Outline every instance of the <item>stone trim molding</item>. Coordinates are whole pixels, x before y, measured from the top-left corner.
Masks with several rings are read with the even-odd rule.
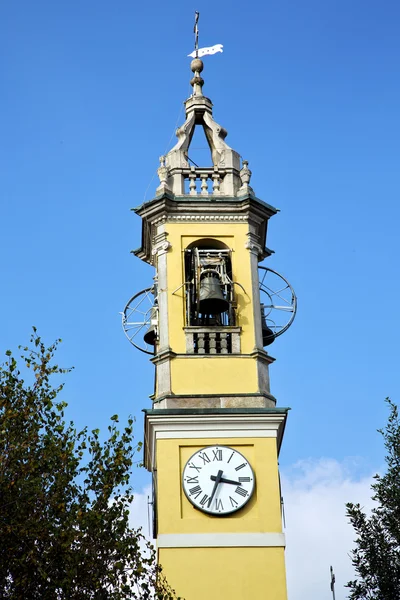
[[[286,547],[285,533],[269,532],[271,533],[229,533],[173,534],[158,534],[157,543],[158,548],[220,547]]]
[[[159,227],[167,222],[179,224],[194,223],[228,223],[247,224],[260,248],[260,253],[259,257],[263,258],[271,253],[263,247],[266,240],[266,222],[272,216],[277,213],[277,209],[249,194],[240,197],[217,195],[214,199],[207,197],[185,195],[176,195],[165,191],[160,195],[133,210],[151,226],[142,228],[142,238],[141,247],[135,251],[135,255],[151,264],[153,259],[152,252],[154,245],[153,239],[154,233],[154,227]],[[257,252],[256,247],[251,252]],[[228,176],[226,173],[224,183]]]
[[[168,251],[172,246],[170,242],[166,241],[162,243],[154,247],[153,246],[152,253],[153,256],[157,254],[159,255]]]
[[[278,454],[282,439],[287,413],[277,412],[234,413],[220,414],[170,414],[155,414],[156,410],[149,412],[145,411],[145,430],[144,459],[146,468],[151,472],[155,469],[156,449],[157,439],[200,439],[207,438],[211,439],[256,437],[261,438],[276,438]]]
[[[204,215],[182,214],[180,215],[169,215],[167,219],[169,221],[209,221],[230,222],[234,221],[243,222],[248,222],[248,215]]]

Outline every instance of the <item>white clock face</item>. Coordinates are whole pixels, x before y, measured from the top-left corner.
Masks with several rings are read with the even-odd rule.
[[[252,469],[246,458],[238,451],[230,447],[218,445],[206,447],[199,450],[187,461],[183,473],[183,489],[189,501],[197,508],[206,513],[218,516],[222,516],[239,510],[247,503],[254,491],[255,477]]]

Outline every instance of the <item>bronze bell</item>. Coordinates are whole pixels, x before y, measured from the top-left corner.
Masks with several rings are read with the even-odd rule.
[[[272,344],[275,338],[275,333],[269,328],[267,324],[265,315],[262,309],[261,313],[262,331],[262,337],[263,345],[264,347],[269,345]]]
[[[199,310],[202,314],[213,315],[219,314],[228,310],[229,306],[229,302],[223,297],[220,280],[218,274],[213,272],[205,272],[200,282],[199,303]]]
[[[155,345],[156,341],[156,333],[157,313],[157,309],[154,307],[151,308],[150,319],[150,325],[143,338],[146,344],[151,345]]]

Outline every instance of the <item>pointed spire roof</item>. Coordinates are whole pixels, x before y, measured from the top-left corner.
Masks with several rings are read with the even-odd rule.
[[[176,144],[166,155],[161,157],[159,171],[160,185],[157,189],[158,194],[167,191],[175,195],[198,195],[225,196],[234,197],[243,193],[253,193],[249,185],[251,173],[247,166],[248,162],[244,161],[242,169],[240,163],[240,155],[225,142],[227,131],[213,119],[213,105],[210,99],[203,95],[204,80],[201,76],[204,67],[203,60],[196,58],[190,63],[193,76],[190,82],[193,88],[193,93],[185,102],[186,119],[183,125],[177,129],[176,134],[178,140]],[[190,164],[188,152],[196,126],[202,126],[210,149],[212,160],[212,167],[201,166],[195,167]]]

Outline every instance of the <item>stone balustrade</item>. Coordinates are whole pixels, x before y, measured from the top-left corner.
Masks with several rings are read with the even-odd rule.
[[[188,191],[189,195],[193,196],[202,195],[200,196],[219,195],[223,193],[223,180],[225,173],[221,170],[215,167],[205,168],[199,168],[191,167],[190,169],[186,169],[182,172],[186,183],[185,186],[185,191]]]
[[[240,354],[240,327],[233,327],[229,326],[221,327],[217,326],[209,327],[203,327],[192,326],[184,328],[186,339],[186,350],[188,354],[204,355],[205,354],[215,355]]]

